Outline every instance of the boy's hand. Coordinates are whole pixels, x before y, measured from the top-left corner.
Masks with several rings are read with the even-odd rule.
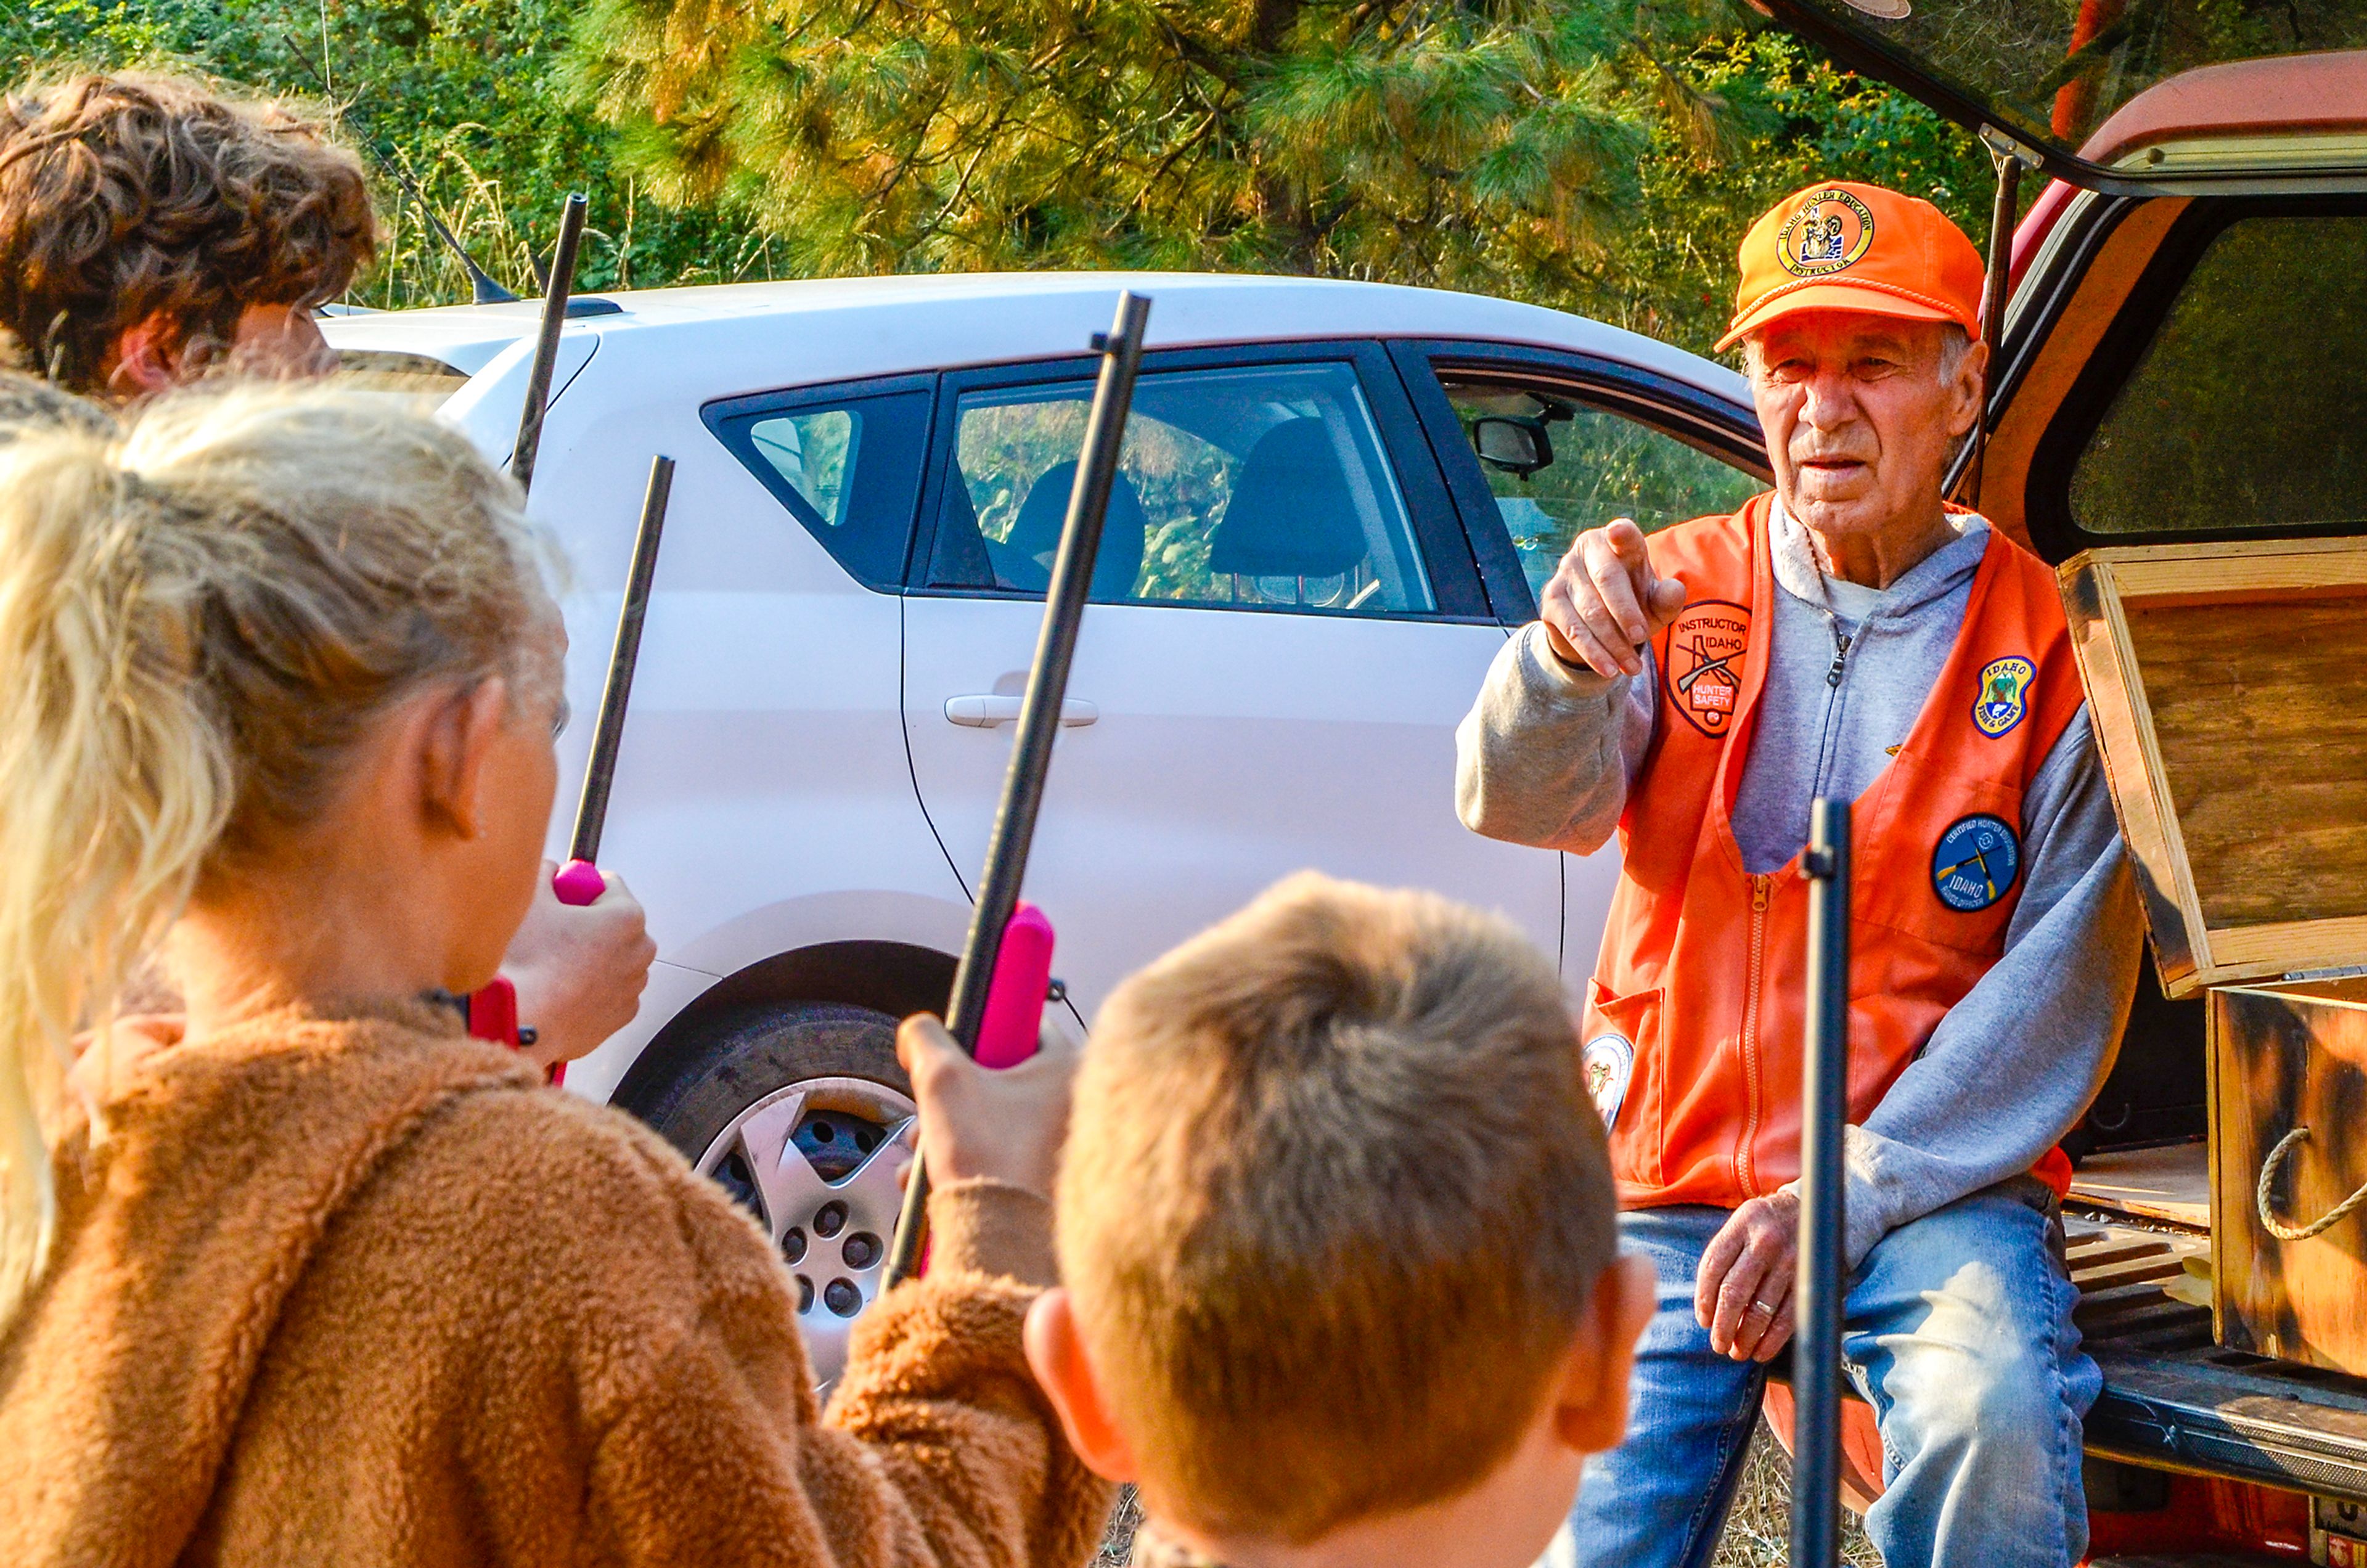
[[[897,1036],[897,1055],[911,1077],[919,1109],[922,1151],[933,1181],[943,1186],[968,1178],[987,1177],[1049,1199],[1067,1124],[1078,1050],[1048,1027],[1040,1032],[1038,1054],[1021,1064],[1000,1070],[981,1067],[965,1055],[937,1016],[918,1013],[903,1021]]]
[[[1642,531],[1631,519],[1619,518],[1578,535],[1546,587],[1540,602],[1540,615],[1552,650],[1569,665],[1584,665],[1605,678],[1638,674],[1644,666],[1637,649],[1678,616],[1686,603],[1685,589],[1674,579],[1659,577],[1651,563]]]
[[[1713,1352],[1738,1360],[1770,1361],[1789,1339],[1794,1329],[1799,1209],[1796,1195],[1786,1190],[1751,1200],[1736,1209],[1705,1248],[1696,1280],[1696,1319],[1709,1330]]]
[[[523,1054],[545,1066],[584,1056],[633,1020],[657,949],[647,932],[645,913],[617,875],[606,873],[606,890],[590,905],[561,904],[550,886],[557,865],[544,861],[534,900],[500,967],[516,988],[519,1021],[536,1031],[536,1040]]]

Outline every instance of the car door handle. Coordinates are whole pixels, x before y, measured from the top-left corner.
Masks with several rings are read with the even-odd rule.
[[[991,728],[1008,723],[1015,723],[1020,716],[1022,697],[997,694],[950,696],[945,703],[946,717],[954,724],[972,728]],[[1070,728],[1088,726],[1098,721],[1097,705],[1087,700],[1070,698],[1061,704],[1060,725]]]

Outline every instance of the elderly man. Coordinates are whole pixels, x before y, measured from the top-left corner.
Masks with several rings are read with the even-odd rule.
[[[1571,1522],[1581,1563],[1706,1564],[1720,1535],[1772,1357],[1789,1339],[1796,1239],[1806,891],[1798,865],[1814,796],[1855,801],[1845,1355],[1882,1427],[1888,1488],[1866,1523],[1887,1564],[2067,1565],[2084,1553],[2080,1421],[2100,1383],[2075,1330],[2056,1213],[2069,1168],[2057,1147],[2107,1071],[2135,986],[2140,925],[2050,570],[1974,516],[1942,505],[1943,469],[1978,413],[1986,353],[1974,340],[1983,270],[1975,246],[1934,207],[1873,186],[1837,181],[1801,190],[1759,220],[1745,240],[1730,344],[1741,343],[1777,485],[1732,516],[1697,519],[1648,538],[1624,519],[1580,536],[1544,593],[1541,618],[1507,645],[1459,734],[1458,810],[1472,829],[1523,843],[1591,853],[1618,830],[1625,864],[1582,1018],[1586,1066],[1610,1128],[1625,1240],[1659,1268],[1660,1306],[1639,1350],[1629,1438],[1591,1471]]]

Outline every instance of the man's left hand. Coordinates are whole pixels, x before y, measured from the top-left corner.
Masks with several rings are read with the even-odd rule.
[[[1704,1251],[1696,1283],[1696,1319],[1709,1331],[1713,1352],[1736,1359],[1766,1362],[1781,1350],[1792,1335],[1799,1218],[1798,1199],[1787,1190],[1751,1200],[1735,1210]]]

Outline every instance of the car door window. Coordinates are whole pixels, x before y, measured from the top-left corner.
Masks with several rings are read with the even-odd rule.
[[[2072,518],[2088,534],[2112,536],[2304,529],[2354,533],[2367,524],[2367,215],[2248,217],[2222,229],[2203,251],[2079,456],[2068,486]]]
[[[1625,414],[1600,409],[1542,384],[1444,373],[1440,380],[1478,461],[1533,591],[1538,593],[1577,534],[1618,517],[1633,518],[1647,533],[1697,516],[1731,513],[1764,486],[1757,477],[1719,457]]]
[[[1144,374],[1138,383],[1094,573],[1093,600],[1367,615],[1429,615],[1436,604],[1405,505],[1352,364],[1300,363]],[[950,471],[943,490],[927,580],[930,588],[1039,594],[1046,591],[1076,472],[1092,386],[1082,381],[970,390],[958,398]]]
[[[931,403],[929,391],[916,389],[872,395],[801,400],[736,400],[706,410],[710,428],[783,505],[851,574],[868,587],[891,592],[900,585],[919,490]]]

